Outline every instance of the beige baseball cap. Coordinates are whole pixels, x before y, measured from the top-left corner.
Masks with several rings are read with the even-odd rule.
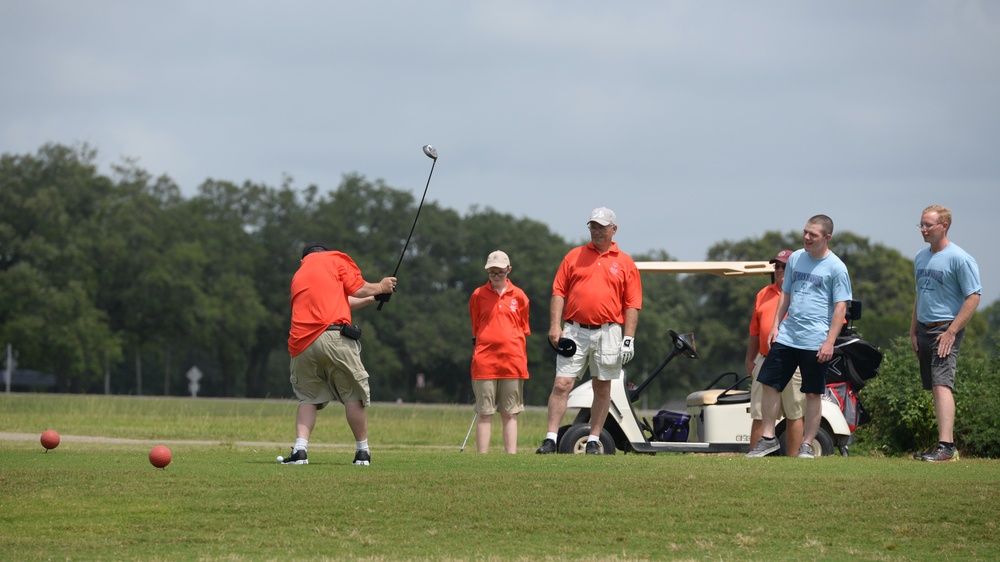
[[[485,267],[486,270],[492,267],[505,268],[510,267],[510,261],[508,256],[505,252],[497,250],[489,254]]]

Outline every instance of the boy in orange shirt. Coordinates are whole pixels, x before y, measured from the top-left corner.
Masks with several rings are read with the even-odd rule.
[[[488,453],[492,416],[499,408],[501,416],[504,448],[507,454],[516,454],[517,436],[517,415],[524,410],[523,395],[524,380],[529,378],[527,367],[526,336],[530,334],[529,319],[529,302],[524,292],[513,284],[508,277],[511,267],[509,257],[503,251],[494,251],[489,256],[485,266],[490,280],[475,290],[470,298],[469,307],[475,345],[472,359],[471,372],[478,422],[476,428],[476,445],[478,453]]]

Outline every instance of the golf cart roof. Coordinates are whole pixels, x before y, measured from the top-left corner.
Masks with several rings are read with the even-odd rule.
[[[773,264],[766,261],[706,261],[701,262],[647,261],[635,263],[640,272],[676,273],[680,274],[695,273],[707,273],[725,277],[753,275],[765,275],[774,272]]]

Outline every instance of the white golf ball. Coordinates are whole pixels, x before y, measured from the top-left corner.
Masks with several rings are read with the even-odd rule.
[[[276,459],[279,463],[283,462],[284,458],[285,457],[279,456],[278,455]]]

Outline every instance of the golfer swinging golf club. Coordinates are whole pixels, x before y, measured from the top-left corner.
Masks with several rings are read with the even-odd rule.
[[[593,387],[594,397],[591,409],[591,430],[585,450],[586,454],[604,454],[599,438],[610,406],[611,381],[621,376],[622,366],[634,356],[634,337],[642,301],[641,283],[638,270],[631,257],[619,249],[613,238],[617,230],[616,215],[611,209],[600,207],[592,211],[587,224],[591,237],[589,244],[572,249],[563,259],[555,277],[550,305],[550,327],[548,336],[551,346],[559,347],[561,339],[568,338],[576,343],[576,352],[569,356],[557,355],[555,380],[548,404],[548,425],[546,437],[536,452],[540,454],[556,453],[559,427],[566,410],[568,396],[575,383],[589,367]]]
[[[371,460],[369,447],[366,409],[370,404],[369,376],[360,358],[361,330],[351,324],[351,311],[373,303],[376,295],[392,293],[397,281],[394,276],[382,278],[377,284],[366,281],[357,265],[347,254],[331,250],[323,243],[313,242],[303,247],[301,265],[291,280],[291,324],[288,342],[290,358],[290,382],[299,401],[296,417],[296,439],[289,457],[277,457],[278,462],[287,465],[308,465],[307,450],[308,440],[314,427],[318,411],[335,399],[344,405],[347,422],[357,442],[353,465],[369,465]]]

